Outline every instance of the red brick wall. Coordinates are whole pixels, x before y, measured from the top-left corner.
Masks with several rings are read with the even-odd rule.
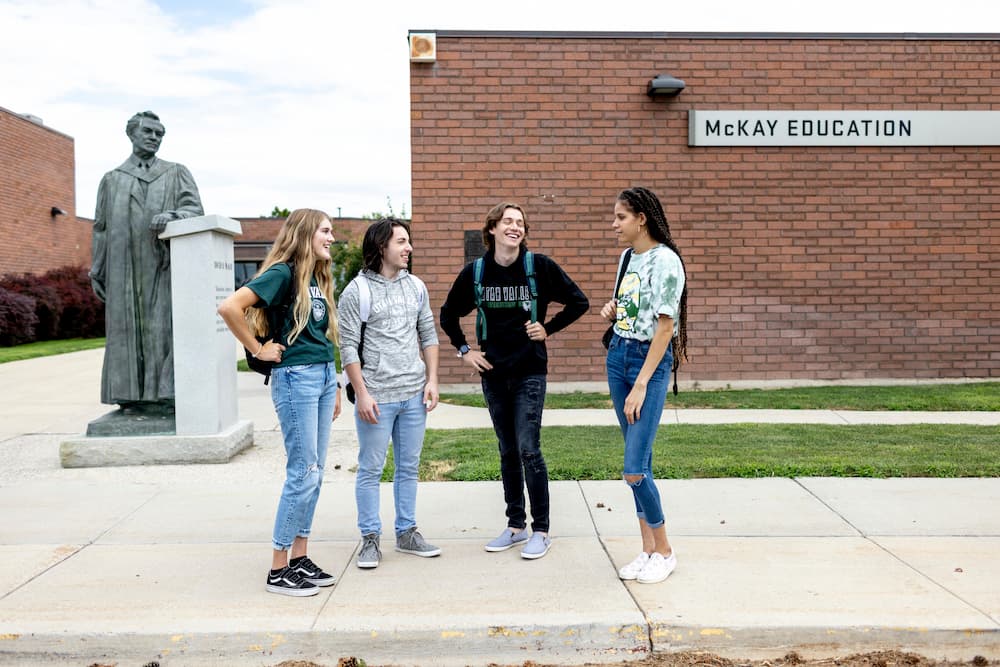
[[[43,273],[51,269],[69,265],[90,267],[91,221],[77,218],[75,214],[75,185],[74,142],[72,138],[0,107],[0,275],[11,273]],[[53,217],[50,213],[53,205],[68,213]]]
[[[618,248],[610,228],[614,198],[620,189],[641,183],[660,196],[688,269],[690,358],[680,380],[719,380],[1000,377],[1000,147],[688,147],[687,112],[692,109],[1000,109],[999,39],[663,36],[606,38],[541,34],[516,36],[438,32],[436,64],[411,63],[412,182],[415,272],[426,280],[436,309],[463,263],[462,231],[480,228],[487,209],[504,198],[523,203],[530,221],[530,247],[555,257],[591,298],[591,313],[550,341],[550,381],[604,379],[598,310],[613,288]],[[666,72],[688,84],[679,98],[653,101],[644,94],[649,79]],[[445,346],[442,382],[471,381]],[[472,317],[464,323],[471,339]]]

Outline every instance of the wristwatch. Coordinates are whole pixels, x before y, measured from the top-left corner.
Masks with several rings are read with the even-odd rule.
[[[470,347],[466,344],[463,344],[458,350],[458,354],[456,355],[460,358],[462,357],[470,351]]]

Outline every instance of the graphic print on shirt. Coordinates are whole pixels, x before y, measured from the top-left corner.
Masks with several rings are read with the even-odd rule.
[[[483,285],[483,304],[486,309],[499,309],[520,308],[526,312],[531,312],[531,294],[528,285],[498,286],[489,286]]]
[[[622,280],[617,297],[616,320],[616,328],[623,332],[634,332],[640,306],[640,278],[637,272],[627,272]]]
[[[312,318],[316,322],[320,322],[326,315],[326,302],[323,294],[318,286],[310,286],[309,291],[311,299]]]
[[[387,330],[401,330],[410,327],[415,320],[415,310],[411,310],[411,304],[407,293],[398,290],[394,290],[383,299],[372,303],[369,320],[378,320],[379,326]]]

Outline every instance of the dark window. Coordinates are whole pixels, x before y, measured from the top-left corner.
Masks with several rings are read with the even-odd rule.
[[[238,261],[234,263],[234,275],[235,289],[238,289],[251,280],[259,269],[260,263],[255,261]]]
[[[472,261],[481,256],[486,252],[486,247],[482,240],[482,232],[478,230],[464,232],[464,247],[465,263],[467,264]]]

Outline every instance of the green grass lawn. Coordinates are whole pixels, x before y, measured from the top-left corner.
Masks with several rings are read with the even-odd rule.
[[[91,349],[104,347],[106,339],[102,338],[78,339],[71,339],[35,342],[11,347],[0,347],[0,363],[23,360]]]
[[[1000,477],[1000,427],[961,425],[856,425],[730,424],[726,425],[671,425],[660,429],[654,448],[654,475],[659,478],[834,476],[846,477]],[[623,439],[618,428],[596,426],[550,427],[542,429],[542,444],[551,480],[621,479]],[[421,461],[420,478],[424,480],[499,480],[499,466],[496,438],[491,429],[463,429],[459,430],[427,430]],[[392,480],[391,454],[383,480]]]
[[[901,411],[1000,411],[1000,382],[976,382],[959,384],[912,385],[888,386],[827,386],[764,390],[760,389],[736,390],[682,391],[676,396],[669,394],[665,405],[672,408],[779,409],[815,409]],[[560,394],[549,392],[546,397],[545,408],[591,408],[612,409],[608,393],[586,393],[580,392]],[[442,401],[452,404],[485,407],[481,393],[468,394],[443,394]]]

